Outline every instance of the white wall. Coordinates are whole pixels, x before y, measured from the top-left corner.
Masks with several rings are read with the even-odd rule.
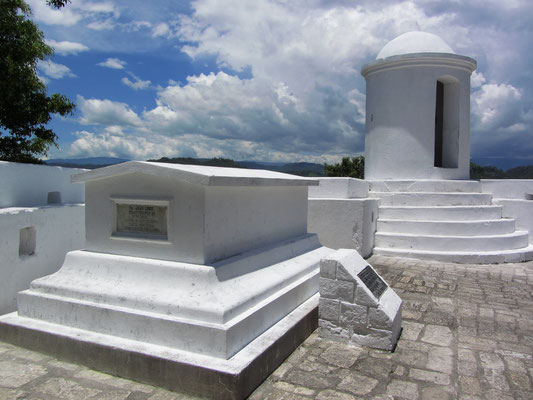
[[[481,179],[482,192],[492,194],[494,198],[493,203],[503,206],[502,216],[505,218],[514,218],[516,221],[516,228],[519,230],[527,230],[529,233],[529,242],[533,244],[533,179]]]
[[[481,179],[482,192],[492,194],[495,198],[518,199],[522,199],[533,200],[533,179]]]
[[[0,161],[0,315],[16,310],[16,292],[27,289],[32,280],[53,273],[61,267],[65,255],[68,251],[83,247],[85,238],[84,185],[70,183],[70,175],[84,170],[47,166],[15,163]]]
[[[319,186],[309,187],[308,212],[308,232],[317,233],[322,245],[336,249],[342,248],[355,249],[364,257],[370,257],[374,245],[374,235],[376,228],[376,221],[378,217],[378,209],[379,199],[368,199],[368,182],[352,178],[321,178]]]
[[[40,206],[50,204],[49,199],[49,193],[54,192],[60,192],[61,203],[66,204],[84,203],[84,184],[71,184],[70,180],[70,176],[75,173],[85,171],[80,169],[67,168],[52,166],[17,163],[0,161],[0,208],[11,207],[29,207]],[[55,195],[50,195],[50,200],[55,203],[54,199]]]
[[[84,208],[83,204],[76,205],[52,206],[29,208],[6,208],[0,209],[0,315],[16,310],[16,293],[29,287],[30,282],[35,279],[53,273],[61,267],[66,253],[71,250],[82,248],[84,243]],[[34,252],[29,248],[24,249],[24,237],[21,249],[21,230],[28,228],[25,232],[34,231]],[[19,255],[19,250],[26,254]]]

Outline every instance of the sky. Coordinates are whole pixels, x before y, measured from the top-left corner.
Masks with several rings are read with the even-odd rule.
[[[28,0],[36,22],[55,51],[53,58],[39,63],[38,74],[47,84],[50,93],[63,93],[78,105],[75,114],[66,118],[54,117],[51,126],[57,134],[59,148],[51,148],[48,158],[116,157],[140,160],[163,157],[223,157],[238,160],[333,163],[345,156],[356,156],[364,153],[365,81],[360,74],[361,67],[374,59],[384,45],[404,32],[420,30],[438,35],[458,53],[476,59],[479,67],[472,76],[471,109],[471,151],[473,159],[483,164],[514,166],[533,164],[533,2],[529,0],[421,0],[417,1],[359,0],[196,0],[137,0],[95,1],[75,0],[59,11],[47,6],[45,0]]]

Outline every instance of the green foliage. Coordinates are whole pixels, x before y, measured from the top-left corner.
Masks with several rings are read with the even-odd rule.
[[[361,179],[364,179],[364,156],[360,156],[356,157],[344,157],[340,163],[331,165],[327,164],[324,165],[327,176],[334,177],[349,177]]]
[[[470,164],[470,179],[496,179],[505,178],[505,172],[497,167],[491,166],[481,166],[472,162]]]
[[[31,10],[23,0],[0,0],[0,142],[0,160],[41,163],[37,156],[45,156],[50,146],[56,144],[57,135],[50,129],[45,128],[51,118],[51,114],[57,113],[64,116],[73,112],[75,105],[63,95],[57,94],[47,95],[46,87],[37,74],[37,63],[50,57],[53,53],[53,49],[44,43],[43,34],[30,18]],[[63,6],[68,1],[62,0],[48,1],[56,7]]]
[[[470,178],[473,179],[533,179],[533,165],[516,167],[505,171],[493,166],[486,166],[484,167],[472,162],[470,164]]]

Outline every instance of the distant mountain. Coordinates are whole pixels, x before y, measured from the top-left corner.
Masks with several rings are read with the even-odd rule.
[[[59,159],[54,159],[44,160],[45,164],[55,166],[60,166],[74,168],[80,168],[93,169],[101,167],[106,166],[112,165],[124,162],[131,161],[128,159],[109,157],[90,157],[88,158]]]

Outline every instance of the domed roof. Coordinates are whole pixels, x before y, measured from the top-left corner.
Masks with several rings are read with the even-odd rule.
[[[382,50],[378,54],[376,59],[381,59],[393,56],[417,53],[444,53],[455,54],[452,48],[439,37],[431,33],[416,31],[405,33],[397,37],[385,45]]]

